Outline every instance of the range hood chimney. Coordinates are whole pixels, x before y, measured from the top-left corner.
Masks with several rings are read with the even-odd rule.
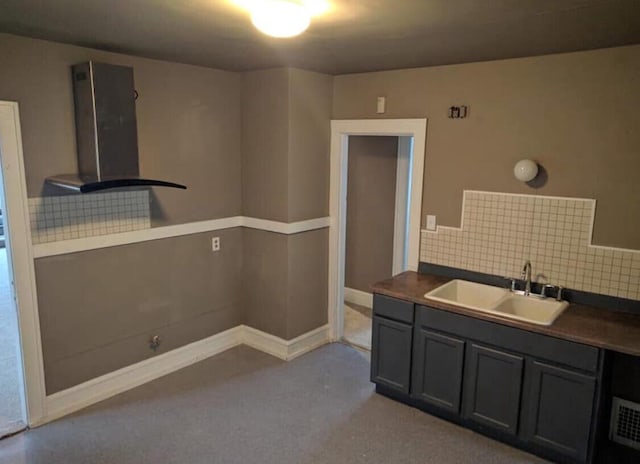
[[[166,181],[141,178],[139,172],[135,102],[137,94],[134,88],[133,68],[92,62],[72,66],[79,174],[65,174],[48,177],[46,183],[81,193],[88,193],[111,188],[138,186],[160,186],[186,189],[186,186]]]

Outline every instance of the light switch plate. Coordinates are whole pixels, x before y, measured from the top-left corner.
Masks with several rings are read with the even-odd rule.
[[[427,215],[426,220],[426,226],[427,230],[434,231],[435,231],[437,226],[436,221],[436,216],[434,215]]]

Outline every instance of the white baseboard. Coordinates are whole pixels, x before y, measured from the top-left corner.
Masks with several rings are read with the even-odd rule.
[[[244,326],[243,335],[243,343],[249,346],[284,360],[289,361],[316,348],[329,342],[329,326],[325,325],[304,334],[291,340],[286,340],[258,330],[248,326]]]
[[[373,293],[368,293],[363,291],[345,287],[344,292],[344,297],[345,301],[362,306],[369,308],[372,308],[373,304]]]
[[[285,340],[247,326],[241,325],[207,338],[104,375],[46,397],[46,408],[45,417],[30,426],[39,426],[136,387],[244,343],[249,346],[284,360],[290,360],[329,342],[329,326],[325,325],[291,340]]]
[[[238,326],[212,336],[123,368],[46,397],[46,417],[42,423],[51,421],[128,390],[168,374],[236,346],[241,343],[243,326]]]

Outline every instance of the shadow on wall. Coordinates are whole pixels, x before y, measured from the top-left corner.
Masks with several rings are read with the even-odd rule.
[[[530,187],[535,189],[539,189],[544,187],[547,183],[549,178],[547,169],[542,165],[538,164],[538,173],[536,177],[532,180],[525,183]]]

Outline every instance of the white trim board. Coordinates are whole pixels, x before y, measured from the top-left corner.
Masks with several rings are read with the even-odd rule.
[[[246,345],[284,360],[289,361],[322,345],[329,341],[329,326],[325,325],[291,340],[285,340],[244,325],[240,325],[209,337],[104,375],[46,397],[46,415],[32,425],[37,426],[54,420],[173,372],[242,344]]]
[[[329,227],[331,218],[327,217],[318,218],[302,221],[290,223],[286,223],[262,219],[247,217],[243,217],[242,226],[244,227],[283,234],[290,235],[319,229]]]
[[[408,254],[408,243],[409,215],[411,202],[409,197],[411,172],[411,164],[413,153],[413,141],[411,137],[405,136],[399,136],[398,141],[396,177],[396,184],[394,216],[393,252],[392,275],[398,274],[407,270]]]
[[[345,302],[356,304],[362,306],[369,308],[372,308],[373,304],[373,294],[352,288],[344,287],[344,298]]]
[[[163,376],[241,344],[243,325],[231,329],[201,340],[120,369],[51,395],[46,398],[47,416],[42,422],[34,425],[39,425],[59,418]]]
[[[329,341],[329,326],[325,325],[320,327],[291,340],[286,340],[258,330],[248,326],[244,326],[243,335],[243,343],[249,346],[284,360],[289,361],[296,358],[325,344]]]
[[[30,424],[40,421],[45,413],[45,387],[37,297],[33,255],[31,244],[30,220],[26,187],[19,110],[17,102],[0,101],[0,153],[4,183],[5,212],[7,220],[6,230],[8,241],[9,270],[13,278],[13,288],[17,308],[21,345],[22,367],[19,371],[24,374],[24,407],[26,414],[26,421]]]
[[[34,258],[38,258],[124,245],[148,241],[239,227],[245,227],[283,234],[290,235],[328,227],[330,223],[330,218],[326,217],[290,223],[286,223],[242,216],[236,216],[225,218],[138,230],[128,232],[38,244],[33,246]]]

